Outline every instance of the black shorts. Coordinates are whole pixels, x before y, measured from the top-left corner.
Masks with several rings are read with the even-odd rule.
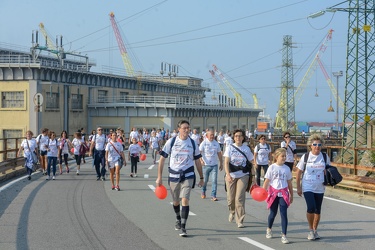
[[[40,155],[42,156],[46,156],[47,155],[47,151],[40,151]]]

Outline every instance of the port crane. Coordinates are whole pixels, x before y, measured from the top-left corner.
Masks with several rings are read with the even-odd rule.
[[[215,64],[212,65],[213,69],[213,70],[210,71],[211,75],[212,75],[211,71],[213,72],[220,77],[221,81],[230,89],[235,99],[235,106],[241,108],[245,107],[246,108],[250,108],[250,107],[243,99],[240,93],[237,92],[232,85],[227,79],[224,75]],[[254,102],[254,108],[258,108],[258,100],[256,94],[252,94],[252,95]],[[228,95],[225,91],[224,92],[222,87],[222,90],[227,97]]]
[[[122,38],[118,27],[116,22],[114,13],[112,11],[109,15],[112,26],[118,45],[120,52],[125,68],[126,72],[128,76],[134,76],[134,70],[129,56],[126,49]]]

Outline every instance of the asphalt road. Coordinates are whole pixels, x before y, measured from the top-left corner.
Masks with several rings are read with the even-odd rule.
[[[158,167],[152,165],[150,154],[145,162],[139,162],[138,178],[131,178],[129,165],[121,170],[120,191],[111,190],[110,181],[98,181],[89,161],[81,166],[81,174],[77,176],[73,165],[70,174],[57,175],[57,179],[48,181],[39,173],[34,174],[31,182],[23,177],[0,188],[0,249],[113,249],[373,249],[375,238],[373,227],[375,220],[375,203],[371,197],[345,191],[327,189],[326,198],[323,203],[322,216],[319,231],[322,239],[314,241],[307,241],[308,228],[305,215],[306,208],[304,199],[295,195],[295,200],[288,210],[289,223],[288,232],[289,245],[282,244],[280,240],[280,216],[277,216],[273,227],[274,239],[265,239],[268,212],[265,202],[256,202],[247,194],[245,228],[237,228],[236,223],[228,223],[228,211],[225,199],[226,195],[223,186],[223,172],[219,176],[218,195],[219,201],[214,202],[209,199],[201,199],[199,188],[194,189],[191,195],[190,213],[187,225],[188,238],[181,238],[174,229],[175,218],[171,203],[170,195],[164,200],[157,199],[153,192]],[[164,172],[164,184],[166,184],[167,169],[165,165]],[[358,205],[348,201],[355,201],[366,205]],[[212,191],[209,184],[208,194]]]

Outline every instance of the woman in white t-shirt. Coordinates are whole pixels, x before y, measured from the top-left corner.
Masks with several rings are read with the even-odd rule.
[[[320,134],[313,134],[308,138],[307,145],[310,150],[310,152],[302,156],[297,166],[296,178],[297,188],[297,194],[300,196],[304,195],[307,207],[307,214],[306,214],[309,226],[308,240],[320,239],[317,230],[320,219],[321,208],[325,190],[324,181],[325,167],[330,164],[329,157],[324,157],[321,151],[324,141]],[[308,157],[306,162],[304,157]],[[300,184],[302,179],[302,185]]]
[[[48,163],[47,168],[47,180],[50,180],[51,176],[51,166],[52,168],[52,175],[53,173],[52,179],[55,180],[56,170],[57,163],[57,159],[59,147],[58,140],[57,141],[55,132],[51,131],[49,131],[49,138],[47,144],[47,159]]]
[[[77,167],[77,171],[76,174],[79,175],[80,173],[80,168],[82,157],[82,156],[80,153],[81,146],[84,147],[85,142],[83,138],[82,139],[82,134],[79,132],[75,132],[74,137],[75,137],[72,142],[72,143],[74,150],[74,154],[76,162]]]
[[[254,156],[255,160],[254,162],[254,166],[256,170],[256,181],[258,186],[260,186],[261,170],[263,167],[264,176],[266,173],[270,162],[271,156],[271,149],[270,145],[266,143],[266,136],[264,135],[260,135],[259,138],[259,143],[255,146],[254,151]]]
[[[250,181],[255,184],[255,181],[253,173],[253,168],[247,169],[247,160],[252,162],[253,158],[253,154],[248,146],[243,144],[246,139],[245,135],[245,131],[240,129],[236,129],[233,133],[234,137],[234,143],[229,145],[226,149],[224,156],[224,168],[226,173],[225,178],[226,185],[227,191],[227,199],[229,210],[229,222],[232,222],[235,217],[238,228],[242,228],[244,227],[243,223],[245,215],[245,206],[246,190]],[[252,177],[252,180],[249,180],[249,173]]]
[[[61,132],[61,136],[58,140],[59,144],[59,150],[58,154],[59,158],[59,166],[60,174],[64,173],[63,172],[62,169],[62,165],[63,161],[64,161],[66,168],[66,172],[69,173],[68,157],[69,155],[69,147],[73,147],[73,146],[68,138],[67,132],[68,131],[64,130]]]
[[[137,177],[137,164],[139,161],[142,149],[141,147],[133,137],[132,142],[133,143],[129,146],[128,153],[128,160],[131,161],[131,172],[130,177]]]
[[[120,174],[121,164],[125,166],[126,166],[126,163],[122,145],[122,143],[116,140],[117,136],[116,132],[112,132],[111,137],[111,139],[107,144],[105,149],[106,153],[105,155],[106,163],[109,169],[110,173],[110,179],[112,186],[112,190],[115,190],[120,191],[119,182],[120,178]],[[116,185],[114,185],[114,175],[116,172]],[[122,163],[121,161],[121,157],[123,161]]]
[[[282,229],[281,242],[285,244],[289,244],[289,240],[286,238],[288,221],[287,213],[287,209],[293,201],[292,174],[288,166],[284,164],[286,157],[286,150],[283,148],[278,148],[274,154],[274,163],[270,165],[265,175],[265,180],[263,184],[263,188],[268,190],[267,206],[270,210],[270,213],[268,217],[268,227],[266,231],[266,238],[270,239],[273,237],[272,232],[272,228],[277,211],[280,206],[281,221]]]
[[[33,165],[35,164],[33,159],[33,155],[31,154],[36,154],[36,151],[37,145],[36,141],[33,137],[32,139],[33,133],[33,132],[29,130],[26,133],[26,139],[23,140],[20,147],[18,153],[19,158],[21,154],[21,150],[23,150],[23,155],[25,159],[25,166],[27,171],[28,179],[29,180],[31,180],[31,174],[33,170]],[[36,157],[35,155],[34,158]]]

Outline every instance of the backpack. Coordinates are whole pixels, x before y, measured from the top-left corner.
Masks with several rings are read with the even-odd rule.
[[[190,139],[193,147],[193,156],[194,154],[196,149],[195,142],[190,136],[188,138]],[[178,136],[174,137],[173,136],[171,143],[171,150],[176,140],[176,137]]]
[[[270,146],[267,142],[266,144],[267,148],[270,152],[271,151]],[[260,143],[259,142],[256,146],[259,152],[260,147]]]
[[[327,154],[322,152],[324,160],[326,167],[325,166],[326,172],[324,178],[324,185],[327,185],[334,186],[342,181],[343,178],[335,166],[327,165],[326,163],[327,159]],[[304,166],[306,166],[307,160],[309,157],[310,152],[304,155]]]

